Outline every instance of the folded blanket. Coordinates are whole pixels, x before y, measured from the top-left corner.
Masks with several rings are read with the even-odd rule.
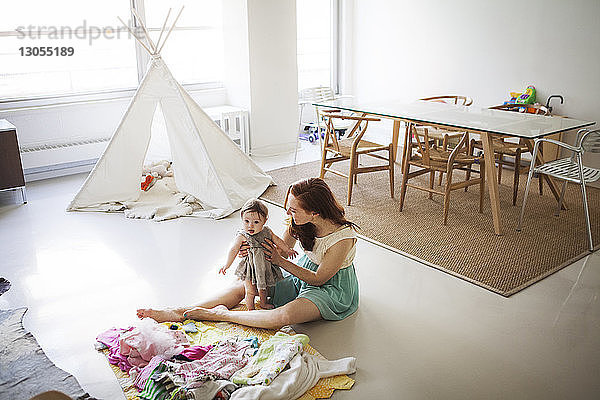
[[[184,216],[191,215],[196,211],[202,208],[194,197],[178,191],[173,177],[166,177],[158,180],[148,191],[143,191],[137,200],[124,203],[124,213],[127,218],[131,218],[152,219],[157,222]]]

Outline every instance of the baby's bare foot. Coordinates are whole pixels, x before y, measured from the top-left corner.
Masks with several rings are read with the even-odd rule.
[[[143,309],[138,309],[137,314],[138,318],[149,318],[153,319],[157,322],[180,322],[183,320],[182,313],[175,310],[165,310]]]
[[[262,304],[261,302],[261,307],[262,309],[266,309],[268,310],[276,308],[274,306],[274,305],[267,303]]]

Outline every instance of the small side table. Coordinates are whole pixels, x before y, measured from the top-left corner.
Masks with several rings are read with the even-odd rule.
[[[23,203],[27,203],[25,184],[16,131],[16,127],[6,120],[0,118],[0,191],[20,189]]]

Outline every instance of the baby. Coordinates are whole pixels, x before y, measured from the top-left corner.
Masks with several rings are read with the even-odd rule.
[[[248,253],[240,262],[235,271],[236,275],[245,282],[245,302],[249,310],[255,310],[254,300],[258,290],[261,307],[265,309],[273,309],[273,305],[267,303],[267,288],[274,286],[277,281],[283,279],[281,269],[266,259],[262,243],[269,239],[288,257],[295,257],[298,253],[287,246],[283,240],[274,234],[265,224],[268,217],[268,209],[264,203],[257,199],[250,199],[244,205],[241,210],[243,229],[239,231],[229,251],[226,264],[218,271],[224,275],[235,259],[243,242],[247,242],[249,246]]]

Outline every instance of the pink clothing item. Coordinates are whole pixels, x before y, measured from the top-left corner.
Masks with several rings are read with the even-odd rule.
[[[152,372],[160,363],[164,361],[164,358],[160,356],[154,356],[146,366],[140,370],[138,375],[136,377],[134,382],[134,386],[141,390],[143,390]]]
[[[200,380],[204,380],[207,376],[218,379],[229,379],[233,373],[244,367],[255,350],[248,341],[228,339],[215,345],[202,359],[177,365],[172,363],[167,363],[171,373],[174,378],[173,381],[177,384],[183,383],[188,384],[194,381]]]
[[[107,357],[110,364],[116,365],[123,371],[128,372],[132,367],[128,360],[127,356],[121,354],[119,343],[120,335],[133,329],[133,326],[126,329],[118,328],[111,328],[103,332],[97,336],[96,340],[108,346],[108,350],[109,352]]]
[[[183,350],[179,355],[183,356],[189,360],[193,361],[202,359],[212,348],[212,344],[207,346],[191,346]]]
[[[159,324],[148,318],[144,318],[139,324],[139,326],[130,331],[121,334],[119,342],[121,355],[127,356],[127,360],[131,365],[141,368],[145,367],[154,356],[159,355],[166,359],[170,358],[174,355],[179,353],[187,346],[189,346],[189,342],[183,331],[170,330],[166,326]]]

